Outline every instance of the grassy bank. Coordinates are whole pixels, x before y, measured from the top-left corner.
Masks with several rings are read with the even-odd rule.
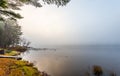
[[[42,75],[41,74],[38,70],[37,68],[33,67],[33,64],[26,61],[17,60],[13,59],[5,58],[0,58],[0,76],[44,76]]]
[[[27,62],[29,61],[19,60],[8,58],[0,58],[0,76],[49,76],[45,73],[43,72],[41,72],[35,67],[34,67],[33,63]],[[2,55],[9,56],[15,56],[20,55],[21,51],[22,52],[26,50],[20,47],[19,48],[19,50],[17,50],[18,48],[12,48],[6,49],[0,48],[0,49],[4,50],[4,54],[0,54]]]

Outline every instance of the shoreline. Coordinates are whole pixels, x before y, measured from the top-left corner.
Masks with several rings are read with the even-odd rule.
[[[1,71],[0,73],[0,76],[6,76],[6,75],[4,75],[4,74],[8,74],[7,76],[50,76],[50,75],[48,75],[46,72],[43,72],[37,69],[39,69],[34,66],[34,64],[25,60],[16,60],[16,59],[11,59],[11,58],[0,58],[0,61],[3,61],[3,62],[0,62],[0,65],[2,65],[0,66],[0,69],[2,69],[2,71],[0,70]],[[97,65],[90,66],[92,68],[88,69],[88,71],[84,71],[85,72],[83,76],[93,76],[94,75],[94,76],[104,76],[104,73],[106,73],[106,71],[105,72],[103,68],[105,67],[102,68],[101,66]],[[118,76],[116,75],[116,72],[112,71],[108,73],[109,75],[108,76]],[[15,54],[18,55],[16,54],[18,51],[16,51],[16,53],[14,52],[14,54],[11,54],[11,52],[13,53],[12,51],[7,54],[7,55],[12,55],[15,56]],[[10,69],[10,70],[7,70],[7,71],[9,71],[9,73],[6,73],[6,70],[4,70],[4,68]],[[12,70],[17,71],[12,73]],[[1,66],[6,66],[6,67],[1,67]],[[20,55],[22,52],[19,52]],[[4,64],[1,64],[1,63],[4,63]],[[10,63],[10,64],[7,64],[7,63]],[[1,73],[1,72],[3,72],[3,73]],[[16,73],[18,73],[17,75]],[[11,75],[8,75],[11,74]],[[11,62],[13,62],[11,63]],[[29,74],[29,73],[31,73]],[[1,75],[1,74],[3,74]],[[15,51],[15,50],[14,50]],[[7,65],[7,66],[6,65]],[[10,65],[10,66],[9,66]],[[11,67],[12,67],[12,68]],[[4,71],[3,71],[4,70]],[[24,74],[24,75],[23,74]],[[102,75],[103,74],[103,75]]]
[[[21,51],[13,50],[14,49],[10,50],[1,48],[4,50],[4,54],[1,54],[0,57],[0,76],[51,76],[47,74],[47,73],[39,71],[34,65],[34,64],[25,60],[22,60],[22,57],[18,57],[18,55],[19,55],[24,51],[24,52],[28,50],[24,50]]]

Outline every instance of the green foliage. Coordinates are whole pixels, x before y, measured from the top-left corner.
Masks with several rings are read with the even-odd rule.
[[[11,18],[15,18],[13,17],[20,19],[23,17],[21,15],[10,10],[0,10],[1,14],[5,15],[6,16],[11,16]]]
[[[18,51],[19,52],[25,52],[27,49],[27,47],[25,47],[22,45],[21,44],[21,43],[22,42],[20,38],[20,45],[17,45],[13,47],[9,47],[9,49]]]
[[[5,54],[5,55],[10,56],[15,56],[20,54],[20,52],[16,51],[7,51]]]
[[[22,61],[16,61],[15,64],[20,67],[23,66],[30,64],[28,63],[30,62],[24,61],[20,62]]]
[[[20,10],[20,7],[26,4],[27,6],[29,4],[34,6],[37,7],[42,7],[42,2],[41,4],[39,0],[0,0],[0,20],[4,21],[6,18],[9,18],[14,20],[19,19],[21,19],[23,17],[19,14],[14,12],[14,10]],[[67,4],[70,0],[43,0],[41,1],[45,4],[54,4],[58,6],[63,6]]]
[[[43,0],[44,3],[49,4],[54,4],[58,6],[63,6],[67,4],[70,0]]]
[[[20,70],[24,71],[24,75],[27,76],[38,76],[39,74],[38,70],[36,68],[32,67],[33,65],[33,64],[26,61],[21,61],[23,62],[19,61],[16,61],[15,63],[18,67],[16,68],[22,69]]]
[[[26,76],[36,76],[37,72],[38,74],[37,70],[32,68],[32,67],[25,66],[21,68],[24,70]]]
[[[16,21],[12,20],[8,20],[10,19],[7,20],[0,24],[1,29],[0,30],[0,47],[1,47],[5,48],[10,46],[14,46],[18,44],[19,44],[20,38],[21,34],[22,36],[21,28],[17,23]]]
[[[0,7],[5,8],[7,8],[7,1],[5,0],[0,0]]]

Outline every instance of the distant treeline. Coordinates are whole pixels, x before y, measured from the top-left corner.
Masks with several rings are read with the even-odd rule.
[[[38,51],[41,50],[47,50],[56,51],[56,49],[54,48],[39,48],[29,47],[29,49]]]

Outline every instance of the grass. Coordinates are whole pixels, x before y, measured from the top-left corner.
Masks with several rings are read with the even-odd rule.
[[[9,51],[6,51],[5,55],[10,56],[15,56],[20,54],[21,53],[17,51],[13,51],[7,50]]]
[[[24,70],[26,76],[37,76],[37,70],[27,66],[25,66],[21,68]]]
[[[42,76],[38,70],[38,68],[37,70],[34,66],[33,68],[33,65],[26,61],[22,61],[13,59],[5,58],[0,58],[0,76]]]
[[[34,67],[33,63],[29,63],[28,61],[20,60],[13,59],[9,58],[0,58],[0,76],[48,76],[46,73],[38,71],[39,70],[35,67]],[[26,49],[19,47],[15,48],[17,47],[13,48],[7,49],[4,49],[5,50],[5,54],[4,55],[10,56],[14,56],[18,55]],[[4,48],[0,48],[1,49],[2,49]]]

